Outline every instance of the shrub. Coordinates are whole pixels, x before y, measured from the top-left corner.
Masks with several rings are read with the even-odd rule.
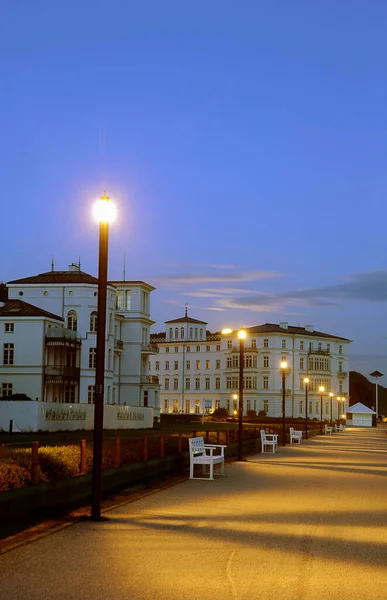
[[[258,416],[262,417],[266,417],[266,411],[264,410],[260,410],[258,414]]]
[[[213,411],[212,416],[217,417],[228,417],[228,413],[227,409],[223,407],[219,407]]]
[[[252,410],[248,410],[246,414],[247,418],[252,419],[256,417],[256,411],[251,409]]]
[[[27,486],[31,480],[31,470],[26,468],[26,467],[18,464],[10,459],[6,458],[0,461],[0,493],[8,490]]]
[[[39,448],[39,461],[42,471],[48,480],[52,480],[64,477],[74,477],[79,474],[80,462],[80,446],[70,445],[72,446],[48,446]]]

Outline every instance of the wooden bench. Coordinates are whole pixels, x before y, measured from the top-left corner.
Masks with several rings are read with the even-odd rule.
[[[189,438],[190,468],[190,479],[205,479],[214,480],[214,465],[220,465],[220,473],[215,474],[224,475],[224,453],[225,445],[219,445],[205,444],[203,437]],[[194,465],[202,465],[202,474],[204,475],[206,471],[206,467],[209,467],[209,477],[194,477]]]
[[[261,447],[262,453],[265,453],[265,447],[267,447],[272,448],[271,453],[275,453],[277,449],[277,445],[278,435],[276,434],[266,434],[265,430],[260,430],[261,443]]]
[[[325,425],[325,434],[329,434],[328,433],[331,435],[333,431],[333,427],[331,426]]]
[[[293,440],[301,444],[303,432],[300,430],[296,430],[292,427],[289,428],[290,436],[290,442],[292,445],[293,441]]]

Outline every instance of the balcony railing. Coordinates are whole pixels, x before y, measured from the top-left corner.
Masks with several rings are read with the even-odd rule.
[[[244,348],[244,352],[258,352],[258,348],[255,346],[245,346]],[[231,348],[227,348],[227,351],[230,352],[240,352],[240,347],[238,343],[237,345],[233,345]]]
[[[148,384],[155,385],[159,385],[159,377],[157,376],[141,376],[141,384]]]
[[[158,352],[158,348],[157,344],[146,343],[142,343],[141,346],[141,352],[147,354],[157,354]]]
[[[117,350],[122,351],[123,349],[123,342],[124,341],[115,339],[114,342],[114,349]]]
[[[308,355],[319,355],[330,356],[330,350],[326,349],[313,349],[313,348],[308,350]]]
[[[80,367],[64,366],[59,366],[51,365],[44,367],[44,374],[45,380],[53,380],[58,381],[71,380],[75,381],[80,379]]]
[[[78,335],[78,332],[66,328],[54,327],[49,327],[46,331],[46,344],[49,345],[81,345],[81,340]]]

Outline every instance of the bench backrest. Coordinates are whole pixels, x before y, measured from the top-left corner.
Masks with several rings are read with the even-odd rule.
[[[265,430],[261,429],[260,431],[261,441],[265,441],[266,439],[266,434]]]
[[[204,454],[206,454],[205,448],[204,441],[203,437],[197,437],[193,438],[189,438],[189,447],[190,455],[197,456]]]
[[[295,430],[293,429],[295,428],[291,427],[289,429],[291,435],[293,435]]]

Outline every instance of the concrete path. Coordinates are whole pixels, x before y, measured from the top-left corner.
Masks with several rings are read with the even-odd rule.
[[[348,429],[343,433],[314,438],[300,445],[280,447],[277,455],[256,455],[245,462],[226,465],[227,476],[213,481],[186,481],[110,511],[107,522],[77,524],[0,556],[0,600],[74,600],[242,600],[246,599],[283,600],[322,600],[327,599],[374,600],[387,598],[387,431],[362,429]]]

